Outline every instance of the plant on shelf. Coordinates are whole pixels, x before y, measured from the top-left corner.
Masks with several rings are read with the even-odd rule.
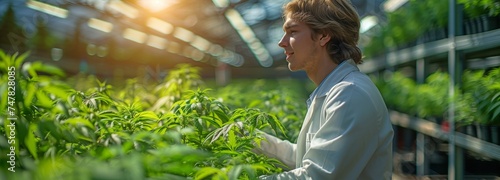
[[[489,16],[496,16],[500,14],[500,2],[497,0],[458,0],[457,2],[464,5],[464,10],[468,16],[472,18],[475,17],[482,16],[480,15],[486,14]]]
[[[449,103],[454,101],[454,115],[455,131],[459,131],[482,140],[488,142],[500,145],[500,66],[492,69],[476,70],[465,70],[462,75],[462,79],[456,87],[454,97],[449,97],[448,93],[450,80],[449,74],[439,71],[435,72],[428,77],[424,84],[416,84],[413,80],[403,75],[402,71],[390,72],[378,77],[372,76],[373,81],[379,89],[389,109],[402,112],[411,116],[417,116],[421,118],[439,123],[440,118],[446,122],[449,109]]]
[[[462,91],[459,95],[456,105],[456,119],[457,125],[466,128],[466,133],[484,140],[498,143],[498,127],[500,124],[500,83],[498,80],[500,77],[500,67],[489,71],[481,70],[472,71],[468,70],[463,73],[463,82]]]
[[[478,99],[478,95],[485,91],[485,86],[481,80],[483,76],[484,71],[465,71],[463,75],[462,82],[462,87],[457,100],[456,109],[456,117],[455,121],[458,126],[463,126],[474,125],[486,118],[478,109]]]
[[[386,52],[386,50],[392,50],[405,48],[416,45],[418,43],[424,43],[449,37],[447,28],[448,20],[449,5],[448,1],[432,0],[411,0],[407,5],[386,14],[387,20],[381,23],[378,31],[365,34],[369,37],[363,48],[366,57],[372,58]],[[497,0],[460,0],[456,3],[463,4],[465,14],[464,29],[466,34],[472,34],[492,30],[500,27],[499,19],[500,11],[500,2]]]
[[[449,98],[448,94],[449,82],[449,74],[439,71],[437,71],[432,74],[428,76],[424,84],[417,85],[416,95],[418,98],[416,104],[416,108],[418,112],[418,116],[422,118],[432,119],[439,124],[446,112],[448,106]]]
[[[369,37],[374,38],[363,48],[366,52],[366,57],[372,57],[381,53],[385,53],[385,49],[392,50],[400,48],[405,48],[416,44],[416,42],[423,34],[431,29],[442,34],[440,38],[446,38],[446,31],[442,28],[446,28],[448,13],[448,1],[418,0],[412,0],[405,6],[392,12],[387,12],[387,21],[381,24],[381,29],[378,33],[374,33]],[[436,36],[431,40],[436,40]]]
[[[486,102],[484,106],[480,103],[480,107],[487,115],[488,116],[487,123],[491,125],[500,125],[500,67],[499,67],[488,72],[486,76],[483,79],[484,83],[487,84],[487,93],[483,96],[487,97],[485,99]]]
[[[415,115],[417,112],[415,108],[417,100],[415,94],[416,86],[415,82],[411,79],[407,77],[400,72],[393,72],[388,75],[382,80],[377,80],[376,83],[378,87],[381,91],[381,93],[385,101],[387,106],[391,109],[407,113],[413,115]]]
[[[498,80],[500,77],[500,68],[495,68],[497,69],[492,70],[487,73],[483,70],[473,71],[465,71],[463,77],[463,88],[464,94],[470,94],[465,96],[471,96],[473,100],[473,105],[478,109],[476,114],[480,117],[477,122],[481,124],[489,125],[496,124],[500,124],[500,83]]]

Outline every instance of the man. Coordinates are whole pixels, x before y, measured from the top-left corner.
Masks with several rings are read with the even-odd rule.
[[[259,151],[271,157],[278,158],[291,169],[283,173],[260,178],[264,179],[307,179],[322,180],[329,179],[348,180],[391,179],[392,173],[392,146],[393,132],[386,106],[377,88],[366,75],[361,73],[357,67],[361,60],[361,50],[356,46],[359,36],[359,18],[355,10],[348,0],[295,0],[285,5],[283,14],[285,21],[283,28],[285,33],[278,45],[284,49],[289,69],[293,71],[304,70],[308,76],[317,86],[308,100],[308,110],[299,135],[296,144],[291,143],[266,134],[267,141],[262,142]]]

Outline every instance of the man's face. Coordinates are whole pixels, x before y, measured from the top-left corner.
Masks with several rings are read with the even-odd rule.
[[[305,23],[301,22],[295,20],[288,15],[284,24],[283,29],[285,33],[279,43],[279,46],[283,48],[285,52],[286,57],[286,61],[289,63],[288,66],[291,71],[296,71],[300,70],[311,71],[315,70],[316,61],[318,61],[317,55],[317,51],[320,45],[319,45],[318,41],[313,40],[312,36],[313,32]]]

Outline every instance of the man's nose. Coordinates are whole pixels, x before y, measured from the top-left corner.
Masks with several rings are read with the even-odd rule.
[[[288,42],[286,36],[287,35],[283,35],[283,36],[280,40],[278,44],[279,46],[283,48],[287,46],[288,44]]]

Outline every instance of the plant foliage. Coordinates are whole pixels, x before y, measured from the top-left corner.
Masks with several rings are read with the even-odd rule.
[[[280,112],[279,116],[287,116],[285,111],[291,111],[293,107],[282,107],[289,109],[262,111],[258,102],[250,107],[231,107],[225,104],[219,99],[209,96],[210,89],[201,89],[202,82],[196,68],[183,65],[174,70],[157,86],[142,85],[135,79],[128,80],[123,88],[118,89],[104,81],[91,76],[76,78],[84,82],[93,82],[77,89],[64,81],[65,75],[59,68],[38,62],[24,62],[29,54],[9,55],[0,52],[1,92],[0,108],[5,109],[10,106],[15,107],[15,143],[9,143],[7,136],[0,136],[0,153],[8,154],[11,148],[15,148],[15,173],[8,170],[9,164],[4,163],[0,165],[0,179],[187,179],[254,179],[261,175],[281,172],[282,163],[251,151],[263,140],[262,130],[287,138],[285,127],[274,112]],[[15,102],[7,101],[8,67],[15,67]],[[2,111],[0,134],[5,135],[12,133],[6,111]],[[265,99],[280,99],[276,93]],[[0,161],[7,162],[9,157],[1,156]],[[284,103],[292,100],[275,100]]]

